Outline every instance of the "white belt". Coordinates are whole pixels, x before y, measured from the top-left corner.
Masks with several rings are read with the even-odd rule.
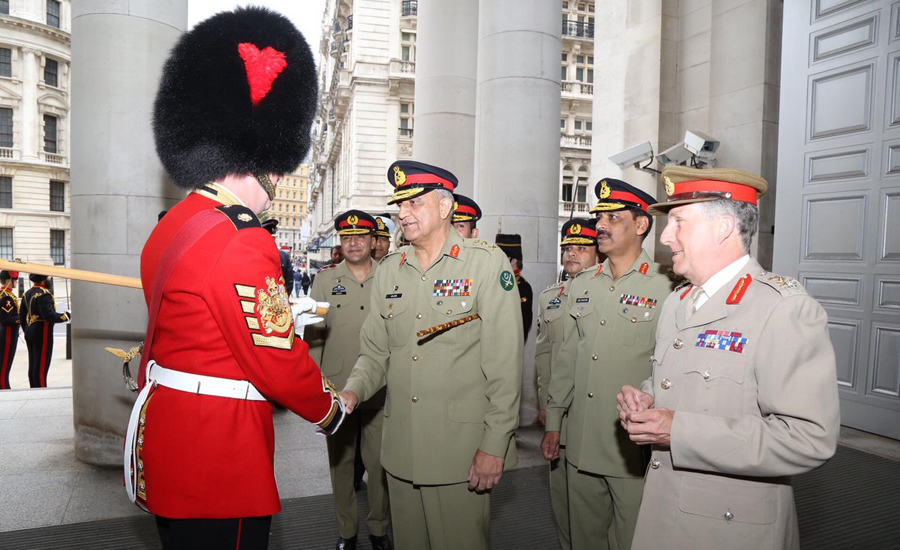
[[[138,440],[140,417],[141,412],[149,396],[150,389],[156,384],[190,393],[230,398],[242,400],[265,401],[265,397],[248,381],[220,378],[193,374],[164,368],[151,359],[146,366],[145,383],[134,404],[127,429],[124,454],[124,467],[126,491],[130,500],[146,511],[143,504],[135,498],[138,490],[140,464],[137,451],[139,444]]]
[[[214,377],[187,373],[162,367],[154,362],[150,373],[149,378],[158,384],[166,387],[190,393],[237,399],[242,400],[265,401],[267,399],[248,381]],[[148,364],[148,371],[151,368]]]

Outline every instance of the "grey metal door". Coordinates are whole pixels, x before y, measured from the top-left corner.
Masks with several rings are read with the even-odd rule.
[[[797,276],[826,309],[838,364],[838,379],[844,425],[900,439],[900,1],[854,0],[785,0],[784,15],[774,271]]]

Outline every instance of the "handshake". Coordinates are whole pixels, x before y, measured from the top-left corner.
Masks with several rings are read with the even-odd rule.
[[[308,297],[303,297],[292,303],[292,314],[294,318],[295,329],[298,334],[302,336],[302,327],[320,322],[324,320],[324,316],[328,311],[330,304],[327,302],[318,302]]]

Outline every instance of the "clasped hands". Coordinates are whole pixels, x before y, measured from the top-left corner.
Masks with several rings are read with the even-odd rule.
[[[473,458],[468,477],[468,486],[469,490],[481,493],[489,490],[499,483],[503,472],[504,458],[500,457],[478,450]],[[339,396],[344,405],[344,412],[349,415],[355,410],[359,401],[358,395],[352,391],[340,391]]]

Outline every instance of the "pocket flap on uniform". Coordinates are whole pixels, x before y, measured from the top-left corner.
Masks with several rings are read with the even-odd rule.
[[[775,523],[777,506],[776,486],[711,476],[699,477],[687,474],[682,477],[679,502],[679,509],[683,512],[719,520],[762,525]]]
[[[433,296],[431,299],[431,305],[432,309],[446,317],[455,317],[467,315],[473,308],[475,296]]]
[[[630,306],[622,306],[617,312],[619,316],[635,324],[650,322],[654,320],[656,314],[655,310],[648,309]]]
[[[384,297],[381,301],[380,310],[379,312],[384,319],[392,319],[407,309],[410,300],[400,294],[399,296],[395,294],[388,294],[392,297]]]
[[[701,350],[697,353],[711,354],[701,360],[691,361],[690,366],[685,369],[685,373],[692,373],[702,376],[707,384],[716,380],[723,379],[728,380],[737,384],[743,384],[744,378],[744,369],[745,365],[743,361],[734,359],[717,350]]]
[[[457,422],[470,423],[480,423],[484,422],[487,404],[484,400],[448,400],[448,415],[450,419]]]

